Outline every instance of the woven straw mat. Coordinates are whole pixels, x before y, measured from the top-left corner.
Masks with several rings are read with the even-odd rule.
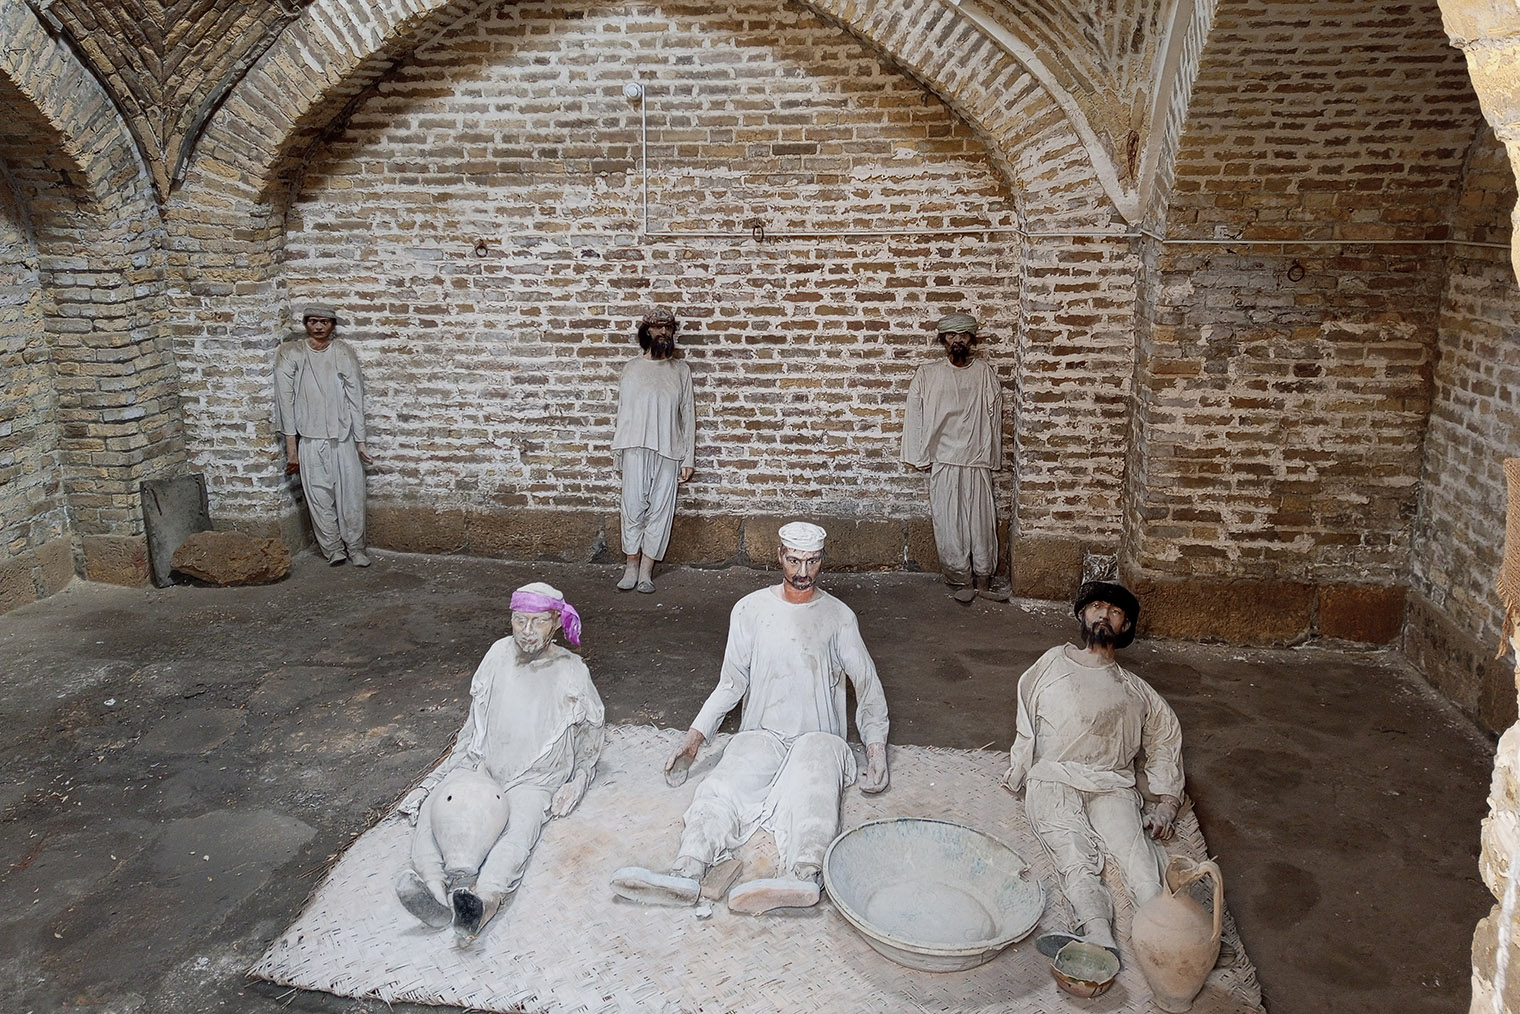
[[[394,896],[393,880],[408,861],[411,827],[396,814],[383,820],[349,847],[296,922],[272,944],[249,974],[275,983],[351,996],[498,1011],[561,1012],[883,1012],[1150,1012],[1150,992],[1137,968],[1127,961],[1113,987],[1098,999],[1078,1000],[1059,991],[1032,941],[1039,932],[1068,927],[1069,910],[1054,882],[1051,865],[1027,827],[1020,801],[998,785],[1007,763],[1006,753],[893,746],[890,790],[874,798],[849,788],[843,802],[842,827],[893,816],[931,817],[965,824],[996,836],[1028,861],[1047,888],[1047,907],[1035,932],[982,966],[962,972],[928,973],[902,967],[872,950],[826,899],[813,909],[755,917],[730,914],[721,902],[695,908],[646,907],[613,898],[608,883],[613,870],[628,864],[664,869],[673,859],[685,806],[719,751],[707,749],[680,790],[666,787],[660,769],[683,733],[645,727],[611,726],[596,779],[575,813],[547,824],[517,893],[470,947],[458,947],[451,930],[432,931],[408,915]],[[1213,972],[1193,1009],[1200,1014],[1262,1011],[1255,975],[1227,912],[1224,937],[1236,948],[1234,963]],[[774,874],[774,845],[759,831],[742,852],[745,879]],[[1170,848],[1202,859],[1207,848],[1189,809]],[[1121,952],[1127,952],[1131,908],[1120,881],[1112,879]]]
[[[1501,658],[1509,648],[1509,638],[1516,628],[1516,623],[1520,618],[1520,458],[1511,458],[1504,461],[1503,468],[1507,483],[1507,509],[1505,547],[1496,588],[1506,609],[1506,623],[1498,654]]]

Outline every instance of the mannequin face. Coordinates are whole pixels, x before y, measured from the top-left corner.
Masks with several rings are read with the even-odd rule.
[[[940,338],[952,363],[957,366],[962,366],[969,362],[974,336],[968,332],[942,332]]]
[[[1096,600],[1083,607],[1080,618],[1082,637],[1084,646],[1111,647],[1119,635],[1128,628],[1128,616],[1121,607],[1100,600]]]
[[[335,329],[335,322],[332,318],[313,316],[308,316],[302,321],[311,346],[319,351],[326,348],[330,343],[333,337]]]
[[[801,551],[783,545],[778,551],[778,558],[783,574],[783,579],[786,585],[792,592],[809,596],[815,587],[824,557],[822,550]]]
[[[552,643],[555,633],[560,629],[561,615],[558,611],[530,612],[513,611],[511,618],[513,639],[521,655],[528,659],[538,658]]]

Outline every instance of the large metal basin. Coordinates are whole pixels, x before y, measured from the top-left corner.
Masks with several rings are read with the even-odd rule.
[[[990,835],[952,822],[915,818],[895,818],[868,822],[840,834],[827,849],[823,871],[825,887],[835,907],[875,950],[900,964],[926,971],[956,971],[980,965],[1031,931],[1043,912],[1045,891],[1020,855]]]

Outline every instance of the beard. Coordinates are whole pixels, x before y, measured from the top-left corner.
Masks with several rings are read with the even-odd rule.
[[[788,585],[798,591],[807,591],[813,588],[816,582],[816,578],[801,573],[796,576],[784,579]]]
[[[1100,619],[1091,624],[1084,624],[1079,621],[1079,628],[1083,647],[1112,648],[1116,642],[1119,635],[1109,625],[1106,619]]]
[[[653,340],[650,346],[650,353],[652,358],[658,360],[670,358],[673,354],[674,350],[674,341],[663,341]]]
[[[967,364],[971,356],[971,350],[969,345],[952,345],[947,346],[947,353],[952,363],[956,366],[963,366]]]

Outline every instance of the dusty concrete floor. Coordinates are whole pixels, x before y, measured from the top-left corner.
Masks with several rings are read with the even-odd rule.
[[[715,680],[731,602],[775,578],[759,571],[670,571],[655,596],[615,594],[613,568],[520,565],[470,559],[380,554],[371,570],[335,569],[304,555],[290,580],[266,588],[133,590],[77,583],[56,597],[0,617],[0,711],[7,721],[0,753],[0,1011],[203,1012],[371,1012],[386,1006],[245,981],[243,972],[298,911],[321,872],[446,745],[462,719],[469,671],[506,627],[509,590],[536,577],[558,584],[587,616],[584,652],[613,721],[685,727]],[[1421,686],[1395,655],[1309,650],[1265,651],[1140,642],[1126,660],[1170,699],[1183,721],[1190,792],[1227,880],[1227,893],[1272,1012],[1465,1012],[1471,927],[1492,903],[1474,870],[1492,747]],[[1011,742],[1017,674],[1071,628],[1065,608],[1045,603],[955,605],[930,575],[825,575],[825,583],[855,608],[884,678],[896,742],[1005,750]]]

